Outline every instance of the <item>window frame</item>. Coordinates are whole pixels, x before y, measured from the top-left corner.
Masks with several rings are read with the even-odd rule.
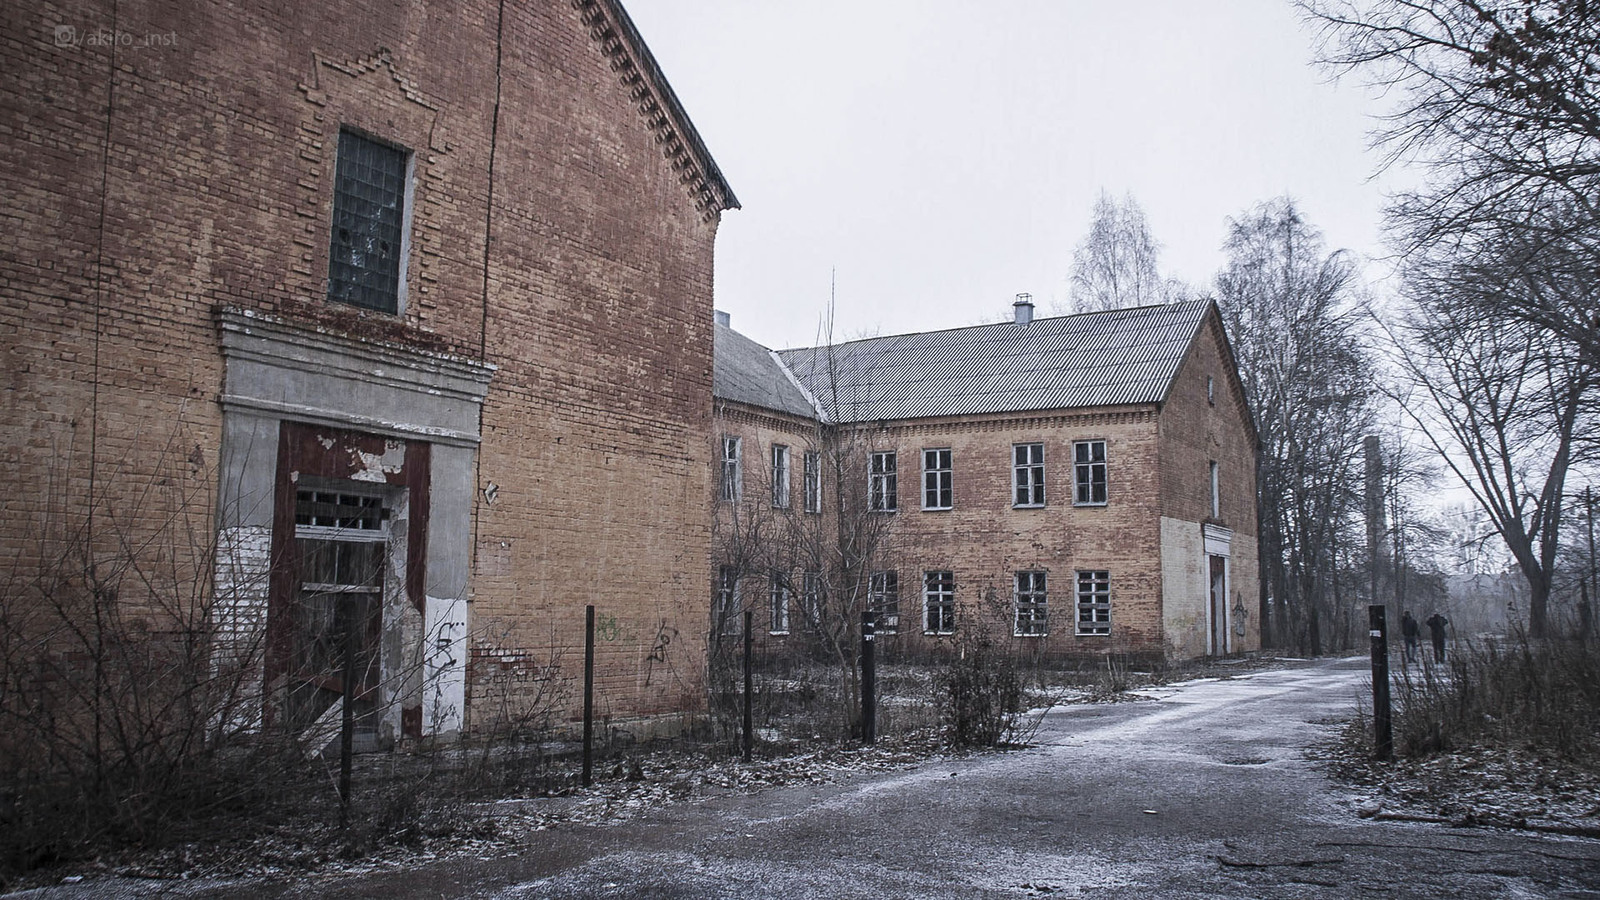
[[[790,616],[789,603],[792,593],[787,580],[779,573],[772,573],[769,585],[769,608],[770,614],[769,633],[773,635],[786,635],[790,633]]]
[[[1017,442],[1012,445],[1012,508],[1043,508],[1047,506],[1047,496],[1045,486],[1045,467],[1044,442]],[[1025,450],[1031,458],[1024,462],[1020,458]],[[1025,491],[1028,499],[1023,501]]]
[[[713,599],[713,632],[719,636],[738,636],[741,632],[743,626],[738,613],[742,611],[742,581],[735,566],[724,565],[719,566]]]
[[[1043,638],[1049,635],[1048,574],[1045,569],[1015,570],[1013,582],[1013,636],[1024,638]]]
[[[787,445],[774,443],[771,447],[771,475],[772,479],[771,504],[774,509],[786,509],[790,507],[791,497],[790,474],[790,449]]]
[[[808,626],[815,628],[821,624],[822,612],[827,593],[822,571],[809,570],[802,573],[801,611]]]
[[[1074,589],[1075,611],[1075,634],[1082,637],[1105,637],[1111,635],[1112,619],[1110,585],[1110,575],[1108,570],[1077,570]]]
[[[808,513],[818,513],[822,512],[823,487],[821,455],[819,451],[807,450],[803,454],[804,506],[804,511]]]
[[[923,635],[949,635],[955,633],[955,584],[952,570],[925,570],[923,582]],[[934,622],[936,609],[938,622]]]
[[[1074,506],[1108,506],[1109,492],[1108,461],[1108,442],[1103,439],[1088,439],[1073,442],[1074,479]],[[1094,458],[1094,451],[1098,447],[1099,459]],[[1099,497],[1094,495],[1097,486]]]
[[[1209,505],[1210,515],[1212,519],[1220,520],[1221,507],[1220,500],[1220,467],[1218,461],[1212,459],[1209,463]]]
[[[872,451],[869,458],[868,487],[869,509],[875,512],[893,513],[898,511],[898,490],[897,451],[893,450]]]
[[[412,149],[343,124],[336,143],[328,240],[327,279],[325,297],[328,302],[385,315],[399,316],[405,311],[414,201],[416,154]],[[393,271],[380,271],[376,268],[358,267],[352,261],[354,242],[350,242],[342,253],[339,238],[342,219],[358,220],[380,228],[389,227],[375,216],[359,217],[349,207],[355,202],[388,208],[345,187],[346,183],[373,186],[371,181],[356,181],[355,167],[357,158],[373,153],[393,153],[399,156],[399,182],[396,193],[387,195],[395,208]],[[385,281],[383,302],[376,304],[365,299],[354,299],[355,294],[366,294],[374,289],[356,279],[367,273],[376,274]],[[341,264],[351,271],[348,275],[339,273]],[[380,242],[381,236],[368,234]]]
[[[724,434],[720,439],[721,445],[720,471],[718,497],[720,502],[737,503],[742,497],[742,437]]]
[[[868,610],[872,612],[877,634],[898,634],[899,618],[898,573],[896,569],[873,571],[869,577]]]
[[[922,510],[936,511],[953,509],[953,450],[947,447],[942,448],[923,448],[922,453],[923,492],[922,503]],[[930,458],[934,464],[930,466]]]

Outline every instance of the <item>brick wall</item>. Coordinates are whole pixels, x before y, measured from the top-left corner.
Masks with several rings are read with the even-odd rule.
[[[602,708],[621,717],[697,706],[704,638],[682,620],[702,621],[709,530],[703,511],[708,482],[712,246],[718,217],[690,178],[684,148],[640,107],[654,100],[601,4],[548,0],[518,5],[494,3],[76,3],[7,6],[0,14],[0,98],[13,124],[1,148],[7,246],[0,260],[0,348],[6,356],[0,446],[19,487],[5,498],[0,545],[21,549],[42,534],[68,539],[93,515],[95,547],[103,560],[152,535],[185,530],[161,564],[190,575],[206,571],[225,385],[213,309],[221,305],[272,313],[303,326],[482,359],[499,367],[484,406],[470,600],[482,657],[556,656],[569,670],[580,662],[583,605],[593,602],[616,622],[599,655]],[[334,156],[341,125],[410,149],[415,170],[404,310],[395,317],[335,306],[325,301]],[[498,703],[487,681],[473,686],[470,703]]]

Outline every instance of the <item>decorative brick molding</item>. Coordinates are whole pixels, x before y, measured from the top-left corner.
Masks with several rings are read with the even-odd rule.
[[[635,103],[639,112],[701,213],[708,220],[716,217],[722,210],[741,207],[625,11],[612,0],[573,0],[573,4]]]

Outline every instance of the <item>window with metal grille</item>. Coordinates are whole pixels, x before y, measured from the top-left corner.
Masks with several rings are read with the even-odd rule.
[[[877,634],[894,633],[898,631],[898,576],[896,571],[879,571],[871,574],[869,585],[869,610],[875,618]]]
[[[1102,440],[1075,442],[1074,447],[1075,473],[1075,496],[1074,501],[1076,505],[1104,505],[1107,501],[1107,481],[1106,442]]]
[[[1048,634],[1047,581],[1047,573],[1040,571],[1017,571],[1015,575],[1014,609],[1015,613],[1014,636],[1043,636]]]
[[[1077,571],[1077,634],[1082,635],[1109,635],[1111,631],[1111,610],[1109,594],[1109,572],[1102,570]]]
[[[804,493],[805,513],[820,513],[822,504],[822,467],[820,453],[813,451],[808,451],[804,453],[803,462]]]
[[[383,507],[381,498],[369,495],[313,490],[298,490],[296,496],[295,525],[374,531],[381,530],[389,512]]]
[[[295,727],[308,727],[348,694],[352,697],[358,736],[364,744],[375,737],[383,595],[389,563],[388,513],[380,496],[353,492],[305,489],[296,490],[294,541],[298,588],[291,610],[290,657],[286,713]]]
[[[787,509],[790,504],[790,453],[788,445],[774,444],[771,449],[771,476],[772,480],[771,501],[774,508]]]
[[[337,152],[330,250],[328,299],[386,313],[398,313],[408,152],[348,131],[341,131]]]
[[[952,450],[947,448],[923,450],[923,469],[924,487],[923,508],[931,510],[952,508],[953,496]]]
[[[724,436],[721,440],[721,455],[719,496],[722,501],[729,502],[737,501],[742,493],[742,485],[741,458],[742,442],[740,437]]]
[[[1015,444],[1013,465],[1014,507],[1043,507],[1046,502],[1045,495],[1043,443]]]
[[[925,571],[924,576],[924,632],[930,634],[952,634],[955,629],[955,606],[953,573],[949,571]]]
[[[897,460],[895,451],[880,451],[871,453],[869,481],[869,508],[875,511],[894,512],[897,508]]]
[[[789,630],[789,612],[790,590],[787,580],[781,573],[773,573],[771,577],[769,595],[770,623],[770,632],[774,634],[787,634]]]

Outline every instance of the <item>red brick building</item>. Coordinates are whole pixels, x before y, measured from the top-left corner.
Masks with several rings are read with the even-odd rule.
[[[1039,655],[1058,657],[1124,653],[1180,659],[1258,649],[1255,433],[1220,315],[1209,300],[1035,320],[1030,303],[1019,299],[1012,322],[782,351],[763,357],[747,339],[719,326],[717,372],[720,471],[714,585],[716,610],[738,602],[760,606],[769,632],[804,618],[777,608],[810,609],[806,585],[821,580],[845,618],[872,609],[891,646],[918,653],[952,640],[965,622],[998,622],[1005,636]],[[842,574],[817,550],[795,551],[784,543],[813,532],[789,523],[805,517],[779,501],[804,494],[817,510],[817,531],[872,545]],[[804,465],[779,462],[802,454],[849,460],[830,470],[822,501],[813,505]]]
[[[584,604],[599,609],[598,708],[616,720],[696,709],[703,703],[705,562],[711,541],[702,499],[710,489],[712,251],[720,213],[738,203],[617,0],[537,0],[533,2],[166,3],[86,1],[4,7],[0,96],[9,124],[2,147],[5,245],[0,262],[0,349],[6,354],[0,441],[13,481],[0,520],[11,601],[70,567],[69,582],[116,603],[128,627],[166,636],[197,622],[214,631],[217,661],[248,658],[258,674],[244,719],[311,731],[338,706],[337,634],[354,633],[362,729],[375,742],[513,724],[547,701],[561,718],[577,710],[571,677],[581,671]]]

